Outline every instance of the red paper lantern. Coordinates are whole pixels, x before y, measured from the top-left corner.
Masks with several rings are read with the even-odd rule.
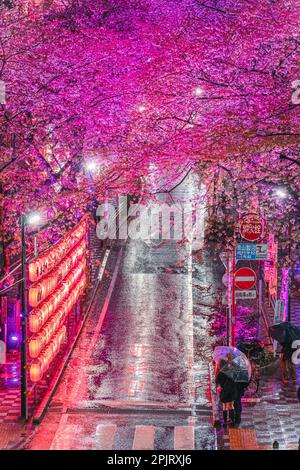
[[[41,379],[43,375],[48,369],[55,356],[58,352],[62,344],[65,340],[66,336],[66,328],[64,325],[55,336],[48,346],[44,349],[37,359],[31,364],[30,369],[30,378],[33,382],[37,382]]]
[[[53,248],[43,255],[29,264],[29,278],[31,282],[35,282],[39,280],[42,276],[48,274],[52,269],[58,265],[73,247],[75,247],[78,242],[85,237],[86,231],[86,221],[84,220],[76,227],[62,240],[56,244]]]
[[[40,346],[40,342],[39,337],[33,337],[35,338],[31,338],[29,342],[29,353],[30,357],[34,358],[38,357],[39,354],[41,349]]]
[[[30,366],[30,377],[31,381],[35,383],[41,380],[43,375],[43,373],[40,361],[34,361]]]

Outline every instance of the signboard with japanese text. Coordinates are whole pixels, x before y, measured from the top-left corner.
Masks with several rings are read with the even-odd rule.
[[[236,291],[235,294],[235,298],[238,299],[256,299],[257,295],[257,294],[256,290],[247,290],[245,291]]]
[[[281,271],[281,282],[280,299],[284,300],[284,309],[283,318],[284,322],[287,319],[288,315],[287,306],[288,306],[289,286],[289,272],[290,268],[288,267],[283,267]]]
[[[243,215],[239,221],[239,231],[241,235],[245,240],[253,242],[263,238],[266,232],[266,223],[264,218],[255,213],[248,213]]]
[[[274,324],[277,324],[282,322],[284,313],[285,305],[285,301],[282,299],[276,301],[275,305]]]
[[[268,258],[268,248],[267,244],[253,244],[241,243],[237,245],[236,250],[236,260],[267,260]]]
[[[264,277],[265,281],[269,283],[269,292],[270,296],[274,296],[277,297],[277,280],[278,258],[278,253],[277,255],[278,248],[278,244],[276,243],[274,234],[271,233],[268,240],[268,261],[265,262],[264,267]]]
[[[6,362],[6,345],[4,341],[0,340],[0,364],[5,364]]]

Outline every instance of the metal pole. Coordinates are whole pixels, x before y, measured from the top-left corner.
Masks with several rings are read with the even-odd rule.
[[[232,308],[228,307],[226,309],[226,346],[230,346],[230,341],[231,333],[230,329],[231,315],[231,309]]]
[[[288,294],[287,299],[288,303],[287,308],[287,321],[290,322],[291,322],[291,290],[291,281],[292,280],[288,279]]]
[[[259,261],[259,291],[258,308],[259,316],[258,323],[259,335],[258,335],[260,338],[261,328],[261,320],[262,314],[263,296],[263,289],[262,270],[262,261]]]
[[[28,408],[27,385],[27,287],[26,264],[26,256],[25,233],[25,219],[23,215],[21,218],[21,226],[22,234],[21,238],[22,250],[22,307],[21,330],[22,330],[21,353],[21,416],[24,420],[28,420]]]
[[[232,295],[231,316],[231,346],[234,347],[235,339],[235,284],[234,279],[236,267],[235,256],[235,239],[233,244],[232,259]]]
[[[288,281],[287,286],[288,284],[288,294],[287,299],[288,297],[287,316],[287,321],[290,322],[291,320],[291,294],[292,280],[293,272],[290,267],[289,269],[288,276]],[[291,245],[292,235],[291,231],[292,228],[290,219],[289,218],[288,229],[288,233],[289,243],[288,248],[289,256],[289,260],[291,260]]]
[[[230,346],[231,334],[231,306],[232,302],[231,291],[231,280],[232,282],[231,275],[231,255],[230,251],[228,251],[227,266],[227,292],[228,298],[227,319],[227,340],[226,342],[227,346]]]
[[[34,258],[37,258],[38,254],[38,242],[37,235],[35,235],[34,238]]]

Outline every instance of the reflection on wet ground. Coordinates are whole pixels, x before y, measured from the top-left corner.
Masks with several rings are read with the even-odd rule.
[[[83,332],[65,373],[53,399],[52,405],[34,439],[31,448],[134,448],[138,446],[163,449],[180,447],[193,448],[210,448],[214,446],[214,435],[210,426],[210,405],[207,394],[207,368],[198,363],[195,381],[194,357],[193,304],[192,280],[193,268],[190,243],[178,243],[172,239],[160,243],[137,240],[128,240],[125,247],[120,268],[101,330],[97,326],[103,303],[100,298],[104,294],[98,293],[93,313]],[[209,325],[205,322],[196,326],[207,337]],[[176,189],[177,198],[186,195],[184,188]],[[196,401],[199,409],[191,413]],[[110,409],[109,416],[104,413]],[[198,383],[197,391],[194,383]]]

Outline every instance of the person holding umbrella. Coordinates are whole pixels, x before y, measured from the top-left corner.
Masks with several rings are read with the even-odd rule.
[[[223,411],[224,427],[226,427],[229,419],[232,425],[240,423],[242,410],[241,401],[243,394],[251,379],[251,366],[245,354],[240,351],[236,348],[219,346],[214,349],[213,358],[216,364],[216,383],[220,388],[220,400],[223,405]]]
[[[283,344],[282,346],[281,357],[281,368],[283,376],[283,382],[284,384],[288,384],[291,378],[295,385],[297,385],[297,379],[296,370],[295,366],[292,361],[293,350],[290,344]]]
[[[223,426],[226,427],[229,419],[231,425],[235,425],[235,416],[234,403],[237,396],[234,382],[222,372],[218,370],[216,377],[216,383],[220,388],[219,393],[220,401],[222,402],[223,416]],[[223,367],[226,361],[221,361],[221,367]]]
[[[249,386],[251,379],[246,383],[247,382],[238,382],[235,384],[236,388],[236,397],[234,402],[235,418],[235,425],[237,426],[241,423],[242,407],[242,398],[244,395],[246,388]]]
[[[292,360],[293,352],[294,352],[292,346],[293,342],[300,339],[300,329],[294,326],[289,322],[285,321],[274,325],[269,328],[269,335],[274,339],[279,342],[282,347],[281,356],[281,367],[283,375],[283,383],[288,384],[291,378],[296,386],[297,383],[297,378],[295,366]]]

